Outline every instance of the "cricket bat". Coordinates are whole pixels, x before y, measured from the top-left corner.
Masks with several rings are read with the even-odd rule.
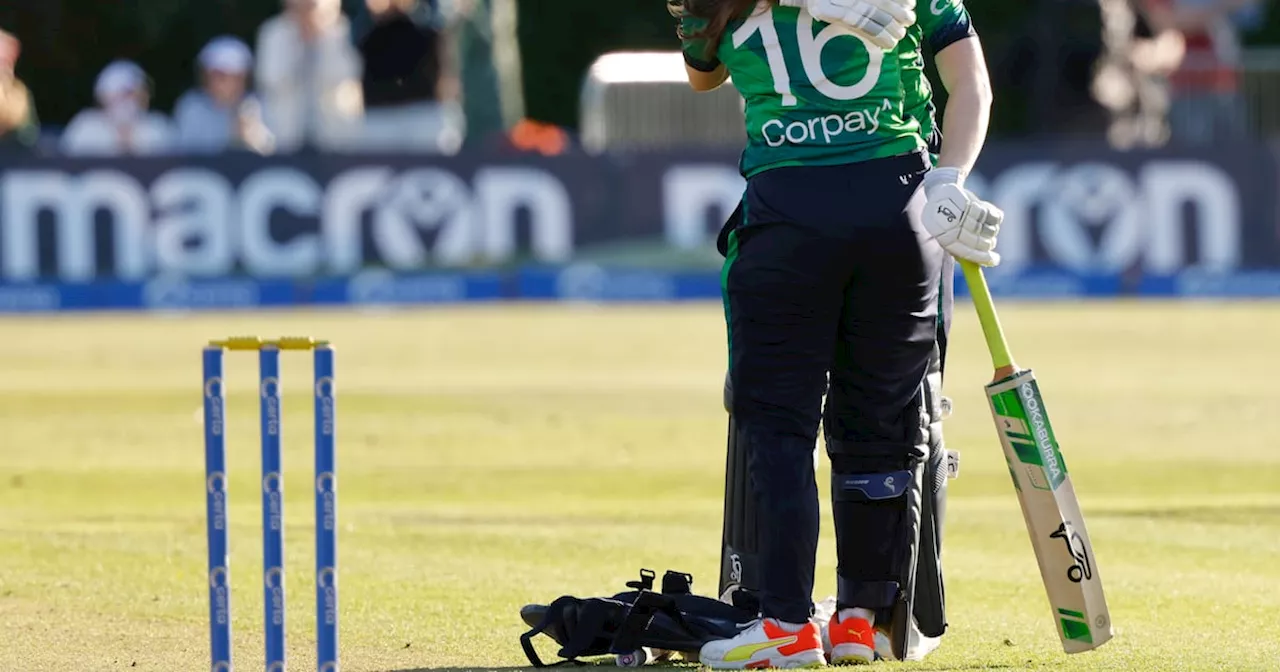
[[[994,382],[985,387],[995,424],[1064,650],[1069,654],[1095,649],[1113,638],[1112,625],[1095,556],[1073,486],[1048,417],[1044,401],[1031,369],[1019,370],[1012,358],[981,268],[973,263],[961,261],[961,266],[996,370]]]

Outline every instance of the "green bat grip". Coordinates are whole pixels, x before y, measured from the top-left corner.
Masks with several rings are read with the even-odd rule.
[[[1004,335],[1003,330],[981,267],[970,261],[958,260],[970,291],[972,299],[995,369],[999,370],[1013,365],[1013,359]]]

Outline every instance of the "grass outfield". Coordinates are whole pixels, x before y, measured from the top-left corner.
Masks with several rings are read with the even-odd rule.
[[[208,638],[198,349],[205,338],[243,333],[317,335],[334,339],[339,347],[340,611],[344,671],[497,669],[522,666],[517,608],[526,602],[614,592],[641,567],[690,571],[703,591],[713,590],[717,568],[724,451],[720,383],[725,356],[718,306],[676,308],[492,307],[379,314],[321,313],[5,318],[0,328],[0,670],[208,670]],[[1117,635],[1101,650],[1069,658],[1061,653],[1032,553],[981,390],[991,369],[971,312],[960,307],[948,382],[957,410],[947,427],[950,446],[962,450],[962,477],[953,483],[946,551],[951,632],[930,660],[901,669],[1280,670],[1280,454],[1276,441],[1278,304],[1113,303],[1009,306],[1004,320],[1019,361],[1036,369],[1088,520]],[[228,362],[232,577],[237,669],[262,669],[262,612],[256,363],[245,355]],[[289,354],[285,366],[287,595],[291,670],[314,669],[309,360]],[[835,590],[829,517],[820,549],[818,598]]]

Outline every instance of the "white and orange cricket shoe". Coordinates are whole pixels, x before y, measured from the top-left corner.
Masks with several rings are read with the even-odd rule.
[[[830,644],[829,658],[832,665],[868,664],[874,662],[876,655],[875,629],[870,620],[858,616],[848,615],[841,620],[839,611],[831,617],[827,632]]]
[[[800,624],[785,624],[770,618],[755,620],[736,636],[730,639],[709,642],[700,649],[700,663],[713,669],[805,668],[822,667],[826,664],[819,624],[811,622]]]

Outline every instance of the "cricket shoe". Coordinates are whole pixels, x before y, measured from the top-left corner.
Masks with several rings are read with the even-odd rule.
[[[713,669],[803,668],[820,667],[826,665],[819,625],[811,622],[800,624],[784,624],[774,619],[767,618],[754,621],[733,638],[708,642],[700,649],[700,663]]]
[[[925,636],[919,630],[913,617],[909,624],[907,647],[904,660],[909,661],[920,661],[938,648],[942,638]],[[893,651],[889,634],[883,630],[877,628],[875,635],[876,651],[881,659],[892,661],[897,660]]]
[[[832,665],[868,664],[874,662],[876,654],[875,628],[868,619],[850,615],[842,620],[838,612],[832,616],[827,629],[827,635],[830,644],[828,656]]]

